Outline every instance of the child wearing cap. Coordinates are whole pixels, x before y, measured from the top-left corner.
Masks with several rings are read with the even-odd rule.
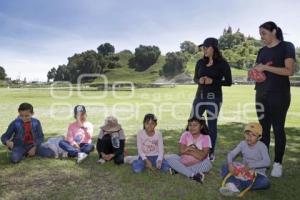
[[[114,116],[110,116],[105,119],[105,121],[104,125],[100,127],[100,132],[98,138],[97,145],[97,149],[99,157],[98,163],[104,163],[113,159],[115,164],[122,164],[124,161],[124,156],[125,136],[124,131],[121,126],[118,122],[117,118],[113,117]]]
[[[166,158],[167,161],[173,170],[170,170],[171,173],[177,172],[191,179],[197,181],[195,182],[203,183],[204,179],[204,173],[206,173],[212,168],[212,164],[209,158],[209,152],[211,147],[211,142],[208,129],[206,123],[205,118],[201,117],[192,116],[188,121],[188,125],[186,130],[181,136],[179,142],[180,155],[171,155]]]
[[[59,147],[68,152],[68,156],[71,157],[77,157],[77,163],[79,163],[83,161],[88,155],[88,154],[94,150],[94,146],[92,143],[93,125],[89,122],[87,120],[87,116],[85,107],[82,105],[77,105],[74,109],[74,118],[77,120],[69,125],[66,139],[59,142]]]
[[[146,114],[143,121],[143,129],[138,132],[137,137],[137,142],[138,154],[139,156],[137,160],[133,161],[132,166],[134,173],[140,173],[146,168],[151,170],[158,169],[164,172],[168,172],[170,168],[166,160],[163,159],[164,155],[164,150],[162,134],[155,129],[157,122],[157,117],[153,114]]]
[[[222,195],[227,196],[242,196],[245,192],[249,190],[253,190],[266,189],[270,187],[270,182],[266,174],[266,169],[271,163],[270,159],[266,145],[259,140],[262,136],[262,126],[258,123],[250,123],[245,126],[244,130],[244,134],[245,140],[241,141],[227,156],[227,165],[224,165],[222,169],[222,177],[224,178],[222,186],[219,190]],[[242,163],[233,162],[239,153],[242,157]]]

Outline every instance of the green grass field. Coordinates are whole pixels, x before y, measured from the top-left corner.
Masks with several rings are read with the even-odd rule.
[[[222,197],[218,191],[221,181],[219,173],[220,167],[224,163],[227,152],[233,148],[243,137],[242,132],[244,124],[250,121],[257,121],[254,106],[254,93],[253,86],[239,86],[235,85],[229,88],[224,88],[224,100],[219,120],[219,129],[216,156],[213,169],[206,177],[205,183],[201,185],[180,175],[171,176],[167,174],[146,172],[139,174],[134,174],[129,165],[117,166],[109,162],[103,165],[96,164],[97,153],[93,152],[81,165],[76,164],[74,159],[51,159],[29,158],[16,165],[10,164],[8,159],[9,153],[3,145],[0,146],[0,199],[136,199],[231,199]],[[73,107],[77,104],[84,104],[87,108],[88,119],[94,124],[94,143],[105,117],[110,114],[117,116],[125,131],[127,139],[126,147],[131,155],[136,154],[135,135],[142,126],[142,120],[145,113],[153,112],[159,117],[157,128],[163,132],[165,147],[165,152],[177,153],[179,137],[186,126],[186,119],[188,118],[196,89],[194,86],[177,86],[173,88],[139,89],[131,91],[106,92],[100,91],[87,91],[81,92],[65,90],[35,89],[0,89],[2,96],[0,110],[1,115],[0,122],[0,133],[4,133],[8,125],[17,115],[17,106],[23,102],[29,102],[34,105],[35,115],[42,123],[46,138],[51,136],[65,134],[69,123],[73,122],[72,113]],[[284,176],[279,179],[271,178],[272,185],[270,190],[247,193],[244,199],[296,199],[300,194],[297,189],[300,182],[300,163],[299,159],[300,147],[300,107],[298,101],[300,97],[300,88],[292,88],[292,101],[286,121],[287,143],[286,154],[284,160]],[[270,153],[273,158],[273,139]]]

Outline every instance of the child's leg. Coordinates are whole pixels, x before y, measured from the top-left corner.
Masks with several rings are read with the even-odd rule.
[[[270,186],[270,179],[269,181],[268,177],[265,176],[260,174],[257,174],[255,181],[251,189],[252,190],[257,190],[268,189]]]
[[[78,154],[78,150],[71,145],[70,144],[68,141],[64,140],[63,140],[59,142],[59,147],[68,152],[68,156],[72,157],[76,157]]]
[[[125,163],[124,162],[124,154],[120,154],[116,155],[113,159],[114,159],[114,163],[118,165],[121,164]]]
[[[229,165],[225,164],[222,166],[221,173],[222,178],[224,178],[229,172],[228,166]]]
[[[22,157],[26,154],[27,150],[25,147],[21,146],[17,146],[12,149],[12,153],[10,159],[12,163],[17,163],[19,162],[24,158]]]
[[[81,143],[80,146],[80,152],[84,152],[84,153],[88,154],[94,150],[94,145],[93,144]]]
[[[180,156],[179,156],[175,154],[173,155],[168,156],[168,158],[166,159],[170,167],[171,167],[179,173],[184,175],[188,177],[193,177],[194,174],[192,170],[191,170],[183,164],[180,161]]]
[[[101,153],[109,154],[113,153],[113,148],[111,143],[111,139],[108,134],[107,136],[105,135],[102,139],[98,139],[97,144],[97,149],[99,157],[100,158],[102,158]]]
[[[188,167],[194,174],[200,173],[204,173],[209,171],[212,167],[211,161],[207,159],[204,160],[198,163]]]
[[[44,144],[41,144],[37,149],[37,153],[35,154],[41,157],[46,157],[50,158],[55,157],[55,152],[54,152],[48,147]]]
[[[139,156],[139,159],[134,161],[132,164],[133,171],[136,173],[138,173],[142,172],[145,168],[145,161],[143,161]]]
[[[164,172],[168,172],[170,168],[170,166],[166,160],[164,158],[162,161],[161,169],[160,170]]]

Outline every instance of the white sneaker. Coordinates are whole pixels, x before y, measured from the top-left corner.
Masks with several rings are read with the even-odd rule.
[[[124,159],[124,163],[128,164],[132,164],[134,162],[132,161],[138,160],[138,156],[125,156]]]
[[[104,164],[106,161],[105,160],[101,158],[101,159],[98,160],[97,163],[102,164]]]
[[[276,161],[273,165],[273,168],[271,172],[271,176],[274,177],[281,177],[282,175],[282,165],[280,163],[276,163]]]
[[[230,183],[226,183],[225,186],[220,188],[219,191],[222,195],[227,196],[237,196],[240,192],[238,188],[237,188],[235,184],[228,182]]]
[[[81,163],[86,157],[87,159],[88,154],[87,154],[83,152],[79,152],[78,155],[77,159],[77,163]]]

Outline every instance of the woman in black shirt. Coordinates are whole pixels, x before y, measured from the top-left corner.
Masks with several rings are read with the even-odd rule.
[[[214,160],[215,157],[214,152],[217,136],[217,122],[218,116],[221,106],[223,100],[222,93],[222,86],[231,86],[232,82],[232,79],[230,67],[226,60],[223,57],[218,47],[218,40],[215,38],[208,38],[198,47],[203,47],[204,54],[203,58],[198,61],[195,68],[194,80],[198,85],[198,89],[193,104],[193,108],[192,115],[199,117],[203,115],[204,111],[206,111],[209,131],[212,143],[212,148],[210,154],[210,159]]]
[[[256,109],[258,118],[263,128],[262,140],[267,146],[269,149],[270,139],[270,130],[272,125],[275,138],[275,157],[271,176],[276,177],[280,177],[282,174],[282,162],[286,144],[286,139],[284,127],[285,125],[285,121],[291,98],[289,76],[293,75],[295,59],[295,49],[293,44],[289,42],[283,41],[283,35],[281,29],[273,22],[266,22],[259,27],[260,36],[265,46],[259,50],[257,57],[255,69],[261,72],[264,72],[266,76],[266,80],[260,83],[256,83],[255,90],[256,88]]]

